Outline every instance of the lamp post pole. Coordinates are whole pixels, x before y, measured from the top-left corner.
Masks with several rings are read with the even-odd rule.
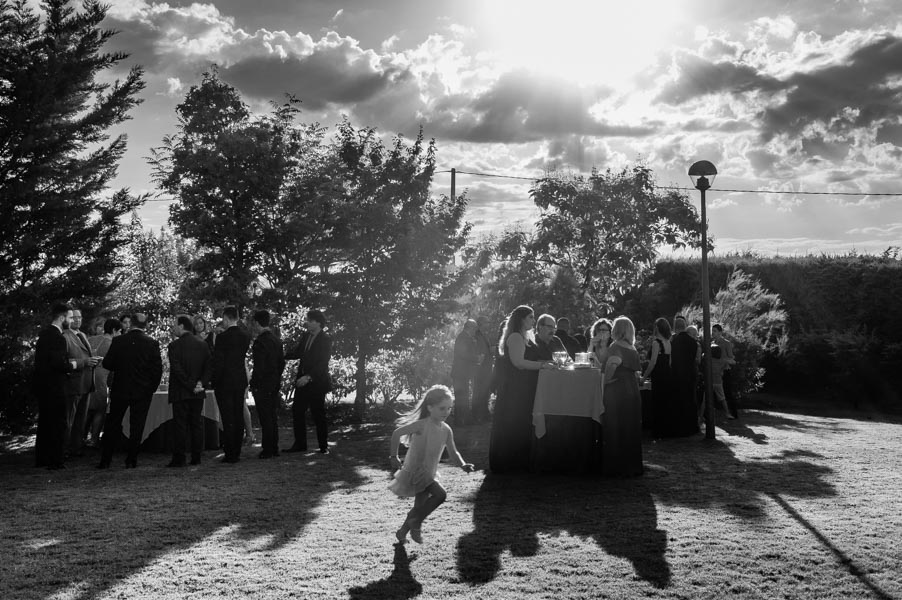
[[[705,405],[706,419],[705,438],[709,440],[715,439],[715,410],[714,406],[712,368],[710,352],[711,348],[710,299],[708,267],[707,244],[706,192],[710,185],[706,177],[700,176],[696,185],[701,194],[701,202],[702,258],[701,267],[702,289],[704,363],[705,383]]]
[[[704,370],[705,382],[705,409],[706,419],[705,438],[709,440],[715,439],[715,416],[713,392],[712,369],[710,352],[711,346],[710,300],[707,249],[706,193],[717,174],[716,168],[711,162],[703,160],[694,163],[689,170],[689,175],[694,185],[701,193],[700,213],[701,217],[702,258],[701,269],[702,289]]]

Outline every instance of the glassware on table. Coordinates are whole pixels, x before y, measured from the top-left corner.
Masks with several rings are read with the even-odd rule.
[[[576,352],[575,355],[575,365],[589,365],[589,352]]]
[[[559,367],[565,365],[569,360],[569,354],[565,351],[557,351],[552,353],[552,357],[555,363]]]

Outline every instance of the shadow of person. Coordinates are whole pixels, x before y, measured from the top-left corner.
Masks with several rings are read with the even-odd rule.
[[[743,422],[735,421],[729,421],[721,425],[722,429],[727,432],[728,435],[742,437],[748,439],[756,444],[765,445],[768,443],[768,436],[763,433],[757,432]]]
[[[524,523],[520,507],[525,503],[536,502],[541,490],[536,489],[535,479],[525,476],[487,474],[473,501],[473,515],[474,529],[460,538],[457,545],[457,558],[458,570],[462,581],[475,585],[487,583],[495,578],[501,567],[501,555],[507,548],[514,556],[532,556],[537,553],[539,546],[536,528],[530,527],[536,523]]]
[[[564,531],[576,536],[591,539],[608,554],[627,559],[632,565],[638,577],[661,589],[670,583],[670,568],[665,557],[667,542],[666,532],[657,529],[657,510],[647,484],[640,479],[620,480],[606,480],[556,476],[540,477],[488,474],[473,501],[474,529],[458,540],[456,558],[461,581],[479,586],[494,580],[501,568],[501,555],[508,549],[513,556],[535,556],[539,549],[539,532],[554,535]],[[524,519],[524,506],[529,506],[530,519]]]
[[[361,586],[349,588],[349,595],[352,600],[359,600],[393,598],[393,599],[412,598],[418,596],[422,591],[422,586],[414,577],[410,569],[410,562],[416,558],[415,554],[409,557],[403,544],[395,543],[394,548],[394,557],[393,561],[394,567],[390,575],[383,579]]]
[[[648,582],[657,588],[665,588],[671,583],[671,569],[666,559],[667,543],[667,532],[658,528],[656,504],[650,490],[654,487],[654,479],[593,480],[585,508],[587,516],[582,519],[575,519],[560,525],[572,534],[592,538],[607,554],[628,560],[632,565],[637,577]]]
[[[15,512],[15,522],[20,534],[17,543],[8,545],[0,557],[19,577],[16,581],[4,581],[13,591],[5,597],[29,598],[59,596],[75,593],[84,600],[103,597],[115,586],[163,558],[210,542],[227,552],[273,552],[295,543],[317,518],[324,499],[336,489],[354,489],[366,482],[354,462],[342,460],[338,455],[328,460],[296,455],[275,461],[246,460],[239,465],[216,464],[208,454],[201,466],[170,470],[161,466],[168,456],[147,454],[134,470],[96,470],[85,460],[71,462],[71,467],[51,479],[29,467],[34,458],[22,454],[19,459],[21,475],[5,492],[12,498],[27,498],[29,509]],[[96,506],[90,517],[73,518],[73,510],[81,511],[81,506]],[[91,556],[92,568],[86,571],[72,556]],[[8,469],[2,469],[0,479],[7,481]]]

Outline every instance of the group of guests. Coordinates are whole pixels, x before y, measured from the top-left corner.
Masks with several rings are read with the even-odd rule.
[[[697,329],[688,325],[684,317],[677,314],[672,330],[668,320],[662,317],[655,322],[655,333],[645,367],[636,346],[636,329],[629,317],[599,318],[590,328],[584,345],[566,344],[565,339],[576,340],[552,315],[544,314],[536,318],[532,307],[524,305],[514,309],[504,322],[498,344],[494,382],[496,397],[492,424],[489,461],[491,471],[498,473],[528,470],[534,437],[532,415],[539,370],[554,368],[554,352],[566,351],[572,357],[578,352],[587,352],[591,361],[602,372],[604,407],[600,437],[602,474],[613,476],[634,476],[643,473],[642,454],[643,406],[641,389],[647,381],[651,383],[650,410],[652,435],[657,438],[696,435],[702,423],[703,398],[699,394],[699,366],[703,355]],[[729,368],[735,363],[732,344],[724,337],[722,325],[715,325],[712,329],[714,340],[711,351],[714,391],[728,418],[735,418],[727,404]]]
[[[256,311],[245,325],[234,306],[223,308],[220,327],[214,333],[202,316],[175,315],[171,321],[172,342],[168,344],[169,380],[167,395],[173,411],[173,452],[169,467],[200,464],[203,447],[203,407],[208,389],[214,392],[222,424],[223,463],[238,463],[246,431],[252,432],[246,400],[247,389],[253,394],[262,430],[261,458],[278,457],[278,414],[282,376],[287,360],[298,360],[293,392],[294,443],[286,452],[306,451],[306,412],[312,413],[320,453],[328,454],[325,396],[331,389],[329,370],[332,343],[324,330],[326,323],[323,311],[312,310],[307,313],[306,328],[298,344],[286,353],[271,327],[272,317],[267,310]],[[120,445],[124,413],[129,410],[129,434],[125,467],[135,468],[148,410],[164,374],[160,343],[145,332],[147,317],[142,313],[104,320],[103,333],[89,338],[80,331],[82,313],[64,303],[52,306],[51,323],[41,332],[36,345],[34,387],[39,409],[35,465],[52,469],[64,468],[66,457],[84,455],[83,445],[100,445],[101,457],[98,468],[109,469],[115,449]],[[250,347],[254,366],[249,374],[245,364]]]
[[[497,390],[490,442],[489,460],[491,472],[502,473],[528,470],[533,440],[532,410],[538,378],[538,370],[554,368],[553,353],[567,350],[563,340],[556,334],[558,323],[553,316],[545,314],[536,319],[532,307],[522,305],[514,309],[505,321],[498,345]],[[635,327],[628,317],[619,317],[613,321],[601,319],[591,328],[596,335],[588,346],[598,366],[604,370],[604,398],[605,412],[602,424],[602,472],[611,476],[634,476],[643,472],[641,443],[642,433],[640,394],[637,375],[641,367],[638,353],[635,347]]]
[[[699,371],[704,351],[698,340],[699,334],[696,327],[688,325],[684,317],[678,314],[674,319],[672,328],[667,318],[659,318],[654,322],[653,341],[649,350],[648,363],[641,380],[651,382],[651,407],[650,414],[652,435],[657,438],[690,436],[696,434],[706,418],[704,410],[704,373]],[[736,363],[732,342],[725,338],[722,325],[714,324],[711,329],[712,337],[711,351],[712,386],[716,403],[724,412],[727,419],[736,419],[735,408],[726,398],[732,398],[731,369]]]

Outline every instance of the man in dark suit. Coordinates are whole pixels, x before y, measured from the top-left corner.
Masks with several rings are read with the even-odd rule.
[[[277,418],[280,401],[281,378],[285,365],[285,360],[282,345],[270,329],[271,315],[267,310],[258,310],[253,314],[252,329],[256,337],[252,345],[253,369],[250,381],[250,389],[253,395],[262,430],[262,449],[258,457],[263,459],[279,456],[278,439],[278,425]]]
[[[98,358],[93,356],[90,344],[86,336],[80,329],[82,322],[82,314],[79,308],[73,308],[69,327],[63,331],[67,344],[67,353],[70,361],[74,361],[75,369],[69,375],[67,381],[67,428],[66,435],[68,447],[68,451],[71,456],[82,456],[85,434],[87,411],[90,393],[94,390],[93,382],[94,368],[99,362]]]
[[[699,424],[695,421],[696,391],[701,353],[700,346],[696,340],[688,333],[686,319],[678,314],[674,319],[673,335],[671,339],[671,373],[674,389],[678,420],[674,426],[678,435],[685,436],[697,433]]]
[[[570,333],[571,324],[568,318],[562,317],[556,323],[557,329],[553,334],[560,339],[569,355],[571,359],[575,359],[575,352],[586,352],[586,344],[582,344],[573,337]]]
[[[546,361],[553,360],[553,356],[555,352],[565,352],[566,348],[563,342],[556,334],[556,330],[557,324],[554,317],[549,314],[542,314],[536,321],[536,359]]]
[[[138,450],[142,440],[144,426],[153,395],[160,383],[163,369],[159,342],[145,333],[148,318],[142,313],[137,313],[131,317],[132,327],[127,333],[114,338],[102,363],[103,367],[111,372],[112,383],[109,390],[110,411],[104,426],[101,460],[97,468],[109,468],[114,451],[120,438],[125,410],[130,409],[130,434],[125,467],[136,468]]]
[[[476,319],[478,327],[476,335],[477,349],[477,358],[480,362],[475,376],[472,406],[472,418],[478,422],[488,421],[490,415],[488,405],[490,396],[493,391],[492,385],[495,355],[497,354],[497,334],[493,332],[488,317],[480,316]]]
[[[309,408],[314,421],[320,454],[329,454],[327,438],[327,425],[325,411],[325,396],[332,389],[329,362],[331,358],[331,341],[323,329],[326,323],[324,314],[318,310],[310,310],[307,315],[306,326],[307,330],[296,347],[285,355],[286,360],[299,359],[295,380],[294,402],[292,406],[294,434],[294,445],[285,452],[307,452],[306,431],[306,412]]]
[[[66,340],[62,331],[68,327],[72,312],[66,304],[55,304],[51,311],[51,322],[40,334],[36,344],[33,389],[38,401],[38,424],[36,442],[36,466],[51,469],[64,468],[64,453],[67,423],[66,391],[68,374],[75,369],[68,358]]]
[[[172,404],[174,428],[172,459],[166,467],[181,467],[186,466],[185,454],[186,438],[190,435],[192,465],[200,464],[204,437],[202,412],[205,398],[205,386],[209,384],[212,367],[212,355],[206,342],[195,335],[192,319],[186,315],[178,315],[174,321],[172,331],[176,338],[168,346],[170,373],[168,389],[168,401]]]
[[[228,306],[223,310],[222,319],[225,330],[216,337],[213,353],[213,362],[211,382],[214,389],[222,420],[224,453],[223,463],[239,463],[244,431],[244,400],[248,382],[245,360],[250,343],[250,335],[238,326],[238,312],[236,307]]]
[[[454,423],[459,426],[467,424],[471,418],[471,401],[473,397],[473,386],[479,363],[477,337],[478,324],[474,319],[466,319],[463,328],[456,338],[453,347],[453,360],[450,374],[454,393]]]

